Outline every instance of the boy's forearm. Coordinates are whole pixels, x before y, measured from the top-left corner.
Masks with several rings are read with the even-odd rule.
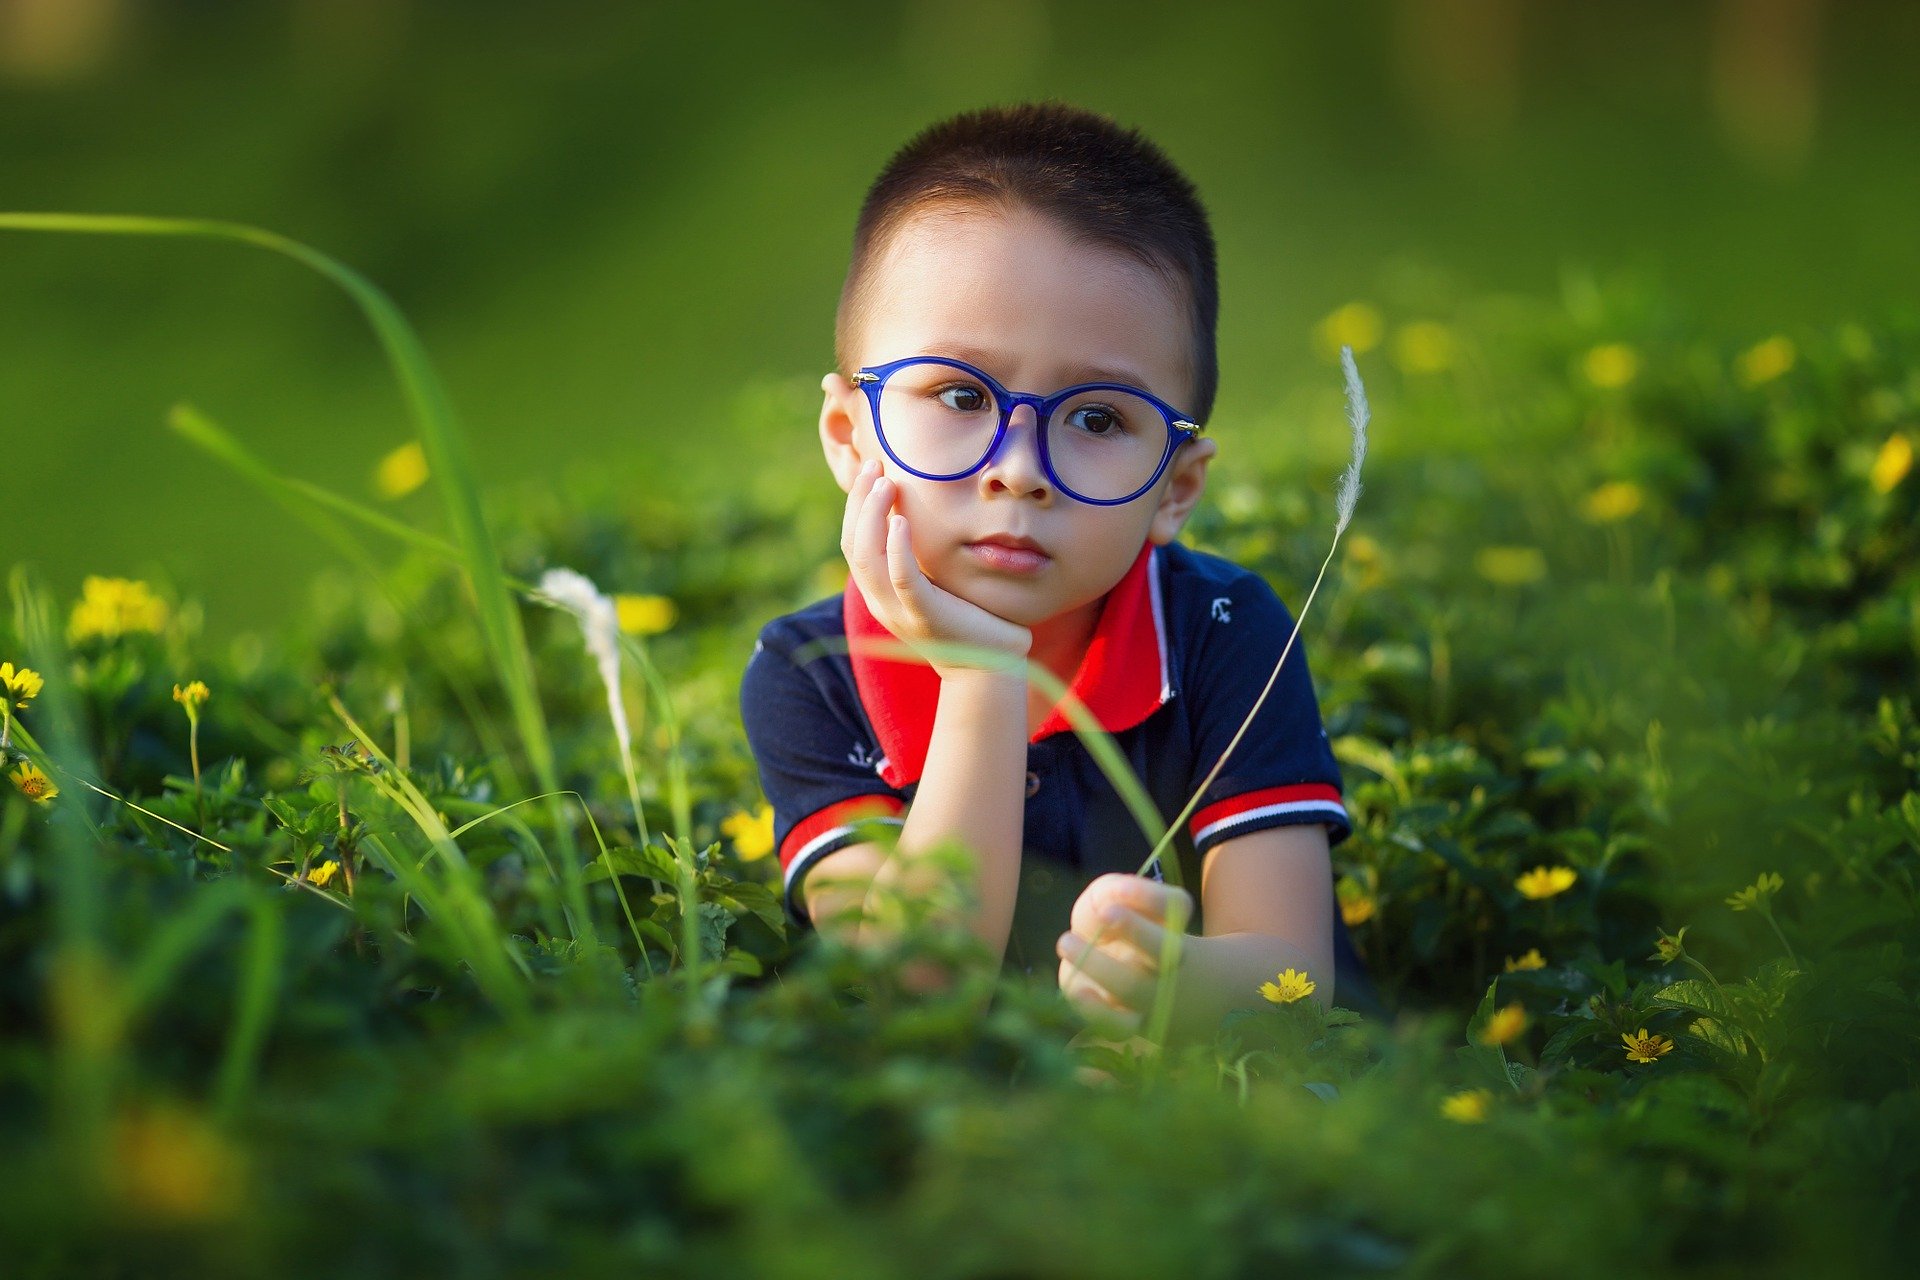
[[[1281,937],[1261,933],[1241,932],[1208,936],[1189,936],[1184,939],[1179,981],[1167,1036],[1171,1044],[1210,1042],[1217,1033],[1222,1019],[1234,1009],[1263,1007],[1267,1002],[1258,989],[1287,967],[1307,972],[1316,984],[1311,998],[1330,1008],[1334,995],[1333,974],[1324,966],[1313,962],[1304,950]]]
[[[913,856],[947,838],[958,838],[978,858],[978,909],[967,925],[997,960],[1005,955],[1017,895],[1024,821],[1024,785],[1027,760],[1027,688],[1023,672],[979,672],[958,673],[943,678],[925,768],[893,854],[874,876],[874,886],[889,885],[915,898],[932,889],[931,870]]]

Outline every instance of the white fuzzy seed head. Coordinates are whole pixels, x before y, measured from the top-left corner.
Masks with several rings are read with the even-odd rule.
[[[1371,413],[1350,345],[1341,348],[1341,359],[1345,377],[1347,415],[1352,435],[1352,451],[1350,463],[1341,476],[1337,494],[1336,538],[1346,528],[1352,516],[1362,489],[1360,476],[1367,446],[1367,429]]]

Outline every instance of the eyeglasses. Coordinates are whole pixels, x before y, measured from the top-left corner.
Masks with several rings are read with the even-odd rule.
[[[963,480],[992,460],[1005,437],[1013,410],[1024,403],[1035,409],[1041,463],[1051,482],[1072,498],[1095,505],[1121,505],[1138,497],[1157,483],[1178,446],[1197,437],[1203,428],[1165,402],[1138,387],[1102,382],[1079,384],[1046,396],[1009,391],[980,369],[961,361],[940,357],[916,356],[860,369],[850,380],[867,394],[882,449],[904,471],[929,480]]]

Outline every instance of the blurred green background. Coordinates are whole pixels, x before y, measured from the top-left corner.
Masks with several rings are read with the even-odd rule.
[[[720,485],[769,493],[809,484],[836,504],[812,430],[858,200],[889,152],[942,114],[1000,101],[1059,96],[1146,129],[1197,182],[1213,214],[1222,272],[1220,466],[1297,449],[1296,393],[1331,380],[1312,341],[1315,322],[1344,303],[1368,299],[1392,322],[1449,318],[1470,301],[1642,285],[1734,344],[1910,306],[1919,293],[1920,97],[1912,92],[1920,7],[1776,0],[1559,6],[1504,0],[1246,5],[934,0],[903,4],[540,5],[343,0],[221,5],[132,0],[0,0],[0,209],[211,216],[272,227],[346,261],[387,289],[422,332],[471,431],[484,479],[504,502],[533,490],[582,504],[643,495],[693,503]],[[290,262],[238,246],[0,233],[0,564],[28,561],[64,596],[89,572],[147,576],[204,600],[212,636],[268,623],[297,606],[327,553],[278,510],[164,429],[166,408],[190,400],[289,472],[375,502],[374,465],[410,435],[394,385],[365,326],[341,294]],[[1396,434],[1390,383],[1377,402],[1381,448],[1429,447]],[[431,486],[394,504],[407,519],[437,523]]]

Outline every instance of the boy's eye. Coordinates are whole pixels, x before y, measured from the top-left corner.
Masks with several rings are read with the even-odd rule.
[[[975,412],[986,406],[989,402],[986,393],[978,387],[962,384],[953,384],[936,391],[935,397],[948,408],[963,412]]]
[[[1082,404],[1072,408],[1068,415],[1068,423],[1083,432],[1096,437],[1123,434],[1127,429],[1128,424],[1120,414],[1108,406],[1097,404]]]

